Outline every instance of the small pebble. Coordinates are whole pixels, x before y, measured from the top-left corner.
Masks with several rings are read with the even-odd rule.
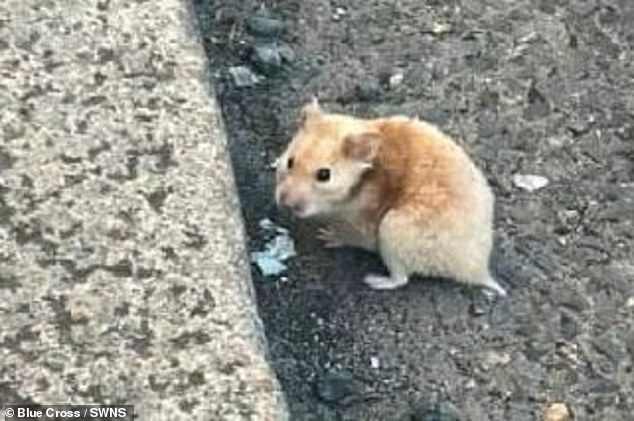
[[[393,89],[399,86],[403,81],[404,77],[403,73],[398,72],[389,77],[389,87]]]
[[[379,357],[371,357],[370,360],[370,364],[373,369],[377,369],[380,368],[380,362],[378,358]]]
[[[253,51],[251,57],[254,65],[265,74],[269,75],[273,74],[279,70],[282,64],[282,58],[278,46],[274,43],[268,43],[264,44],[260,44],[253,47]]]
[[[433,24],[432,31],[435,35],[439,35],[443,34],[448,33],[452,30],[451,25],[450,25],[446,23],[439,23],[437,22]]]
[[[329,373],[319,380],[316,386],[316,393],[321,400],[327,403],[341,403],[349,399],[357,394],[357,392],[354,380],[349,374],[341,373]]]
[[[267,12],[262,12],[247,19],[246,26],[248,32],[255,36],[264,37],[277,37],[281,35],[285,29],[285,24],[281,21],[270,16]]]
[[[292,63],[295,59],[296,56],[294,51],[289,45],[285,44],[280,44],[278,47],[279,55],[281,56],[282,60],[288,63]]]
[[[544,411],[544,421],[570,421],[573,419],[570,411],[566,404],[562,403],[553,403]]]
[[[260,220],[258,225],[259,225],[260,228],[264,230],[275,230],[276,227],[272,220],[268,218],[263,218],[265,219]]]
[[[246,66],[235,66],[228,69],[233,79],[234,84],[239,88],[244,87],[251,87],[257,84],[259,80],[257,76]]]
[[[539,39],[539,37],[537,33],[533,31],[532,31],[527,34],[519,38],[517,41],[518,44],[525,43],[529,43],[535,41]]]
[[[357,97],[362,101],[371,101],[380,98],[381,94],[381,87],[377,79],[370,79],[360,82],[357,86]]]
[[[340,7],[337,7],[334,11],[332,18],[334,21],[338,21],[347,14],[346,10]]]
[[[481,366],[483,370],[487,371],[496,366],[500,365],[504,365],[508,364],[511,360],[510,355],[506,353],[502,353],[494,351],[489,351],[484,354],[481,362]]]
[[[471,315],[476,316],[480,316],[486,314],[487,311],[486,306],[482,305],[484,304],[480,302],[472,302],[469,308],[470,312]]]
[[[549,184],[549,180],[543,176],[535,175],[529,175],[515,174],[513,177],[513,182],[517,187],[527,191],[532,192],[542,188]]]
[[[461,421],[463,418],[458,409],[450,402],[446,401],[432,405],[434,406],[421,405],[414,409],[410,415],[408,420],[417,421]]]

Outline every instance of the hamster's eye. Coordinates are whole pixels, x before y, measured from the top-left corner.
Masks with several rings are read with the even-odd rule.
[[[294,160],[291,156],[289,159],[288,157],[287,164],[287,168],[290,169],[292,168],[294,163]]]
[[[331,175],[330,170],[326,168],[322,168],[317,171],[316,176],[317,181],[321,182],[325,182],[329,180]]]

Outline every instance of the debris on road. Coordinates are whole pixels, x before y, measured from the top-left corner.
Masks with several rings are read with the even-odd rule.
[[[402,72],[398,72],[389,77],[389,86],[392,90],[393,89],[397,87],[402,83],[404,78],[404,74]]]
[[[278,37],[285,31],[285,24],[280,20],[273,18],[267,10],[263,10],[254,15],[246,19],[246,28],[251,35],[262,37]]]
[[[340,7],[337,7],[335,10],[333,15],[332,18],[334,21],[338,21],[346,15],[347,13],[345,9]]]
[[[245,87],[251,87],[255,85],[259,82],[259,78],[246,66],[235,66],[228,69],[233,79],[235,86],[240,88]]]
[[[380,361],[378,357],[376,357],[374,356],[370,358],[370,366],[374,369],[379,369],[380,367]]]
[[[265,244],[265,250],[251,253],[251,261],[256,264],[261,272],[265,276],[271,276],[278,275],[287,270],[287,266],[283,262],[296,255],[293,239],[289,235],[289,230],[275,225],[269,218],[261,220],[259,226],[269,235],[274,234],[275,236]]]
[[[573,419],[572,414],[566,404],[562,403],[552,403],[545,411],[543,421],[570,421]]]
[[[446,23],[436,22],[433,25],[431,32],[436,35],[440,35],[451,32],[452,28],[450,24]]]
[[[433,405],[428,405],[422,404],[418,405],[410,415],[409,419],[425,421],[459,421],[463,419],[462,415],[455,405],[448,401],[444,401]]]
[[[320,399],[324,402],[332,404],[344,404],[353,400],[359,395],[354,379],[349,373],[326,373],[316,384],[316,393]]]
[[[488,371],[492,368],[496,366],[502,365],[507,365],[511,360],[510,354],[493,351],[487,351],[482,356],[481,366],[484,371]]]
[[[291,63],[295,60],[296,56],[295,52],[294,51],[288,44],[281,43],[277,45],[278,51],[281,58],[283,62]]]
[[[542,188],[549,184],[549,180],[543,176],[535,175],[529,175],[515,174],[513,177],[513,182],[517,187],[527,191],[532,192]]]
[[[251,58],[253,64],[257,69],[266,75],[273,75],[282,67],[282,57],[279,49],[276,43],[265,43],[263,44],[259,44],[253,47]]]
[[[373,101],[379,99],[381,95],[382,91],[380,83],[377,79],[372,78],[365,80],[359,82],[356,88],[356,92],[357,96],[360,101]]]

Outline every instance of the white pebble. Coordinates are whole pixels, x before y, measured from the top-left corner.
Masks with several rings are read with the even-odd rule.
[[[399,72],[394,74],[390,77],[389,82],[390,88],[394,88],[400,85],[404,78],[404,74]]]
[[[542,188],[549,184],[549,180],[543,176],[535,175],[529,175],[515,174],[513,177],[513,183],[519,188],[532,192]]]
[[[378,369],[380,366],[380,362],[378,358],[379,357],[371,357],[370,360],[370,364],[373,369]]]
[[[451,25],[450,25],[446,23],[441,23],[437,22],[433,24],[432,31],[434,34],[438,35],[447,33],[451,31]]]

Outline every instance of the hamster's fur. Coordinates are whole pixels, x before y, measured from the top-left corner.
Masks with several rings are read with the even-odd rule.
[[[483,175],[462,148],[433,125],[420,120],[403,117],[392,117],[367,120],[345,115],[324,112],[316,100],[303,108],[299,129],[277,163],[275,198],[278,205],[289,208],[298,218],[321,217],[329,224],[318,235],[328,247],[352,246],[379,252],[389,271],[389,276],[367,275],[364,282],[374,289],[392,289],[404,286],[413,273],[451,278],[464,283],[488,288],[503,296],[507,294],[489,273],[489,261],[492,245],[494,196]]]

